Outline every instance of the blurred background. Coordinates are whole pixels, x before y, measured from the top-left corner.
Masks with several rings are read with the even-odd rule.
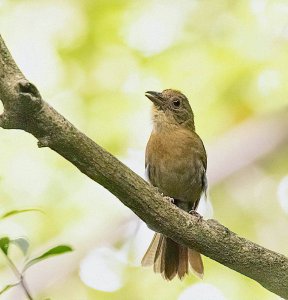
[[[288,78],[288,1],[256,0],[231,1],[155,0],[138,1],[126,0],[33,0],[0,0],[0,26],[1,34],[21,70],[39,89],[44,99],[54,107],[78,128],[142,176],[144,172],[144,150],[151,128],[150,114],[151,104],[143,95],[146,90],[178,89],[188,96],[195,115],[196,129],[206,145],[208,156],[209,193],[214,213],[213,217],[236,233],[274,251],[288,255],[288,156],[288,112],[287,108]],[[177,279],[168,283],[149,269],[140,267],[140,261],[153,234],[133,213],[107,191],[82,174],[72,165],[49,149],[38,149],[34,137],[25,132],[0,129],[0,214],[15,209],[35,207],[43,210],[45,214],[32,212],[8,218],[0,223],[0,235],[14,237],[25,236],[31,244],[30,254],[34,256],[54,245],[65,243],[73,247],[75,252],[50,259],[32,267],[26,274],[28,285],[35,299],[71,300],[112,299],[154,300],[158,299],[201,300],[274,300],[280,298],[263,288],[257,283],[205,257],[205,276],[203,282],[192,276],[182,281]],[[16,281],[4,258],[0,256],[0,288]],[[25,299],[22,290],[15,288],[4,294],[1,299]],[[21,267],[22,259],[20,253],[15,250],[14,258]]]

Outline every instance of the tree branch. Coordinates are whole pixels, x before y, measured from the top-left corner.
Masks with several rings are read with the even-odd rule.
[[[78,130],[53,108],[43,101],[36,87],[26,80],[9,53],[1,37],[0,38],[0,97],[4,107],[4,112],[0,117],[0,126],[7,129],[21,129],[34,135],[38,140],[38,147],[48,147],[55,151],[73,164],[83,173],[106,188],[151,227],[178,242],[196,250],[216,261],[257,281],[267,289],[279,295],[284,298],[288,298],[288,259],[284,256],[269,250],[238,236],[215,220],[204,220],[198,215],[191,215],[179,209],[160,195],[155,188],[151,186],[122,163]]]

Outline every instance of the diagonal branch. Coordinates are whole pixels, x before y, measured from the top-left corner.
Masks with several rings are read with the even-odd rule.
[[[155,189],[118,160],[78,130],[54,109],[44,102],[35,86],[26,80],[9,53],[1,37],[0,38],[0,98],[4,106],[4,112],[0,117],[0,126],[7,129],[21,129],[34,135],[38,140],[38,147],[48,147],[55,151],[72,163],[83,173],[106,188],[151,227],[178,242],[196,250],[216,261],[257,281],[267,289],[287,299],[288,295],[288,259],[284,256],[264,248],[250,241],[240,237],[215,220],[204,220],[198,215],[190,215],[179,209],[164,198]]]

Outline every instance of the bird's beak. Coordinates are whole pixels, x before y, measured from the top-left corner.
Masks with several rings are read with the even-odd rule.
[[[161,107],[163,104],[163,100],[162,93],[157,92],[153,91],[147,91],[145,94],[145,96],[153,102],[156,106]]]

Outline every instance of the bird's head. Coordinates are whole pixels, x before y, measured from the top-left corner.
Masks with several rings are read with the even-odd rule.
[[[166,89],[161,92],[148,91],[144,94],[148,98],[153,102],[153,116],[154,126],[159,128],[163,128],[163,126],[169,126],[173,127],[177,126],[194,130],[194,116],[191,107],[187,98],[184,94],[177,90],[170,89]]]

